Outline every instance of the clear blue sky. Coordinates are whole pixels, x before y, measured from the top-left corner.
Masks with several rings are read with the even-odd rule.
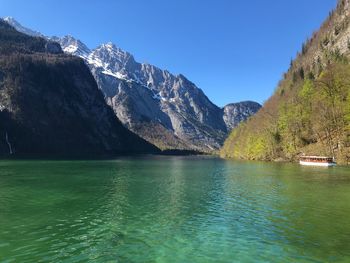
[[[48,35],[63,35],[70,34],[80,39],[92,48],[104,42],[112,41],[120,47],[132,53],[139,62],[147,62],[168,70],[175,74],[182,73],[204,91],[212,101],[220,106],[236,101],[247,100],[265,101],[273,92],[284,71],[288,69],[290,60],[300,49],[302,43],[313,31],[317,30],[328,14],[336,5],[336,0],[182,0],[48,0],[0,0],[0,16],[12,16],[24,25]]]

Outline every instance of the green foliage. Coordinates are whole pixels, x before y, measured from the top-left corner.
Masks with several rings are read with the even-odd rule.
[[[348,131],[350,131],[350,103],[348,103],[346,107],[345,117],[346,119]],[[350,89],[348,93],[347,101],[350,102]]]
[[[234,131],[235,136],[229,138],[230,143],[225,144],[223,152],[231,152],[230,149],[235,149],[232,154],[235,157],[250,159],[260,159],[267,160],[282,159],[286,160],[297,159],[301,153],[319,155],[317,154],[335,156],[339,163],[350,163],[350,54],[343,48],[350,49],[350,37],[343,44],[339,36],[350,28],[349,17],[339,17],[345,14],[345,0],[338,3],[336,12],[332,12],[319,31],[315,33],[310,41],[306,41],[296,59],[291,61],[290,68],[278,86],[275,93],[265,104],[261,111],[249,121]]]
[[[256,136],[258,135],[254,136],[248,137],[247,142],[247,150],[246,154],[248,157],[248,159],[264,159],[264,156],[267,150],[268,149],[266,140],[261,136]]]
[[[302,126],[300,121],[301,117],[301,110],[299,105],[289,104],[284,104],[279,113],[278,126],[279,133],[281,137],[280,141],[280,145],[282,149],[288,157],[296,153],[298,146],[300,146],[300,135],[302,130]]]
[[[314,92],[314,88],[313,81],[310,79],[306,79],[302,87],[302,88],[299,93],[299,97],[303,100],[306,101],[310,101],[311,97],[312,96]]]
[[[265,120],[264,124],[257,116],[249,123],[235,130],[231,139],[230,145],[225,144],[223,153],[227,152],[229,147],[235,148],[232,156],[248,159],[261,159],[261,160],[281,158],[286,159],[294,159],[302,152],[309,154],[318,154],[322,153],[332,156],[337,156],[338,160],[345,163],[349,161],[350,137],[350,66],[347,63],[339,62],[331,64],[317,79],[306,78],[302,84],[294,83],[290,92],[296,89],[297,92],[292,96],[288,95],[282,98],[277,92],[281,101],[279,101],[277,113],[272,115],[266,113],[258,117]]]

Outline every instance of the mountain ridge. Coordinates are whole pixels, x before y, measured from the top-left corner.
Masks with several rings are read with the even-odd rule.
[[[225,112],[225,107],[219,108],[209,100],[202,90],[198,88],[182,74],[174,75],[167,70],[163,70],[153,65],[136,62],[132,55],[110,43],[99,45],[87,55],[81,56],[86,60],[105,95],[108,103],[115,111],[117,116],[127,127],[149,141],[164,149],[185,149],[209,152],[220,148],[229,130],[243,120],[256,113],[261,108],[259,104],[251,102],[252,108],[241,114],[245,116],[231,121],[229,127],[224,120]],[[161,141],[154,138],[167,138],[173,132],[170,145],[163,145]],[[156,131],[161,131],[157,136],[152,136],[141,127],[145,126]],[[131,112],[129,105],[137,105],[138,110]],[[151,97],[144,104],[140,105],[140,101],[144,100],[144,96]],[[193,102],[193,98],[201,98],[199,103]],[[204,110],[198,109],[199,105],[204,105]],[[192,92],[193,96],[187,96],[186,92]],[[129,101],[125,99],[125,94],[129,94]],[[138,91],[143,88],[150,91]],[[73,55],[81,55],[73,52]],[[239,102],[233,105],[239,106]],[[187,129],[182,127],[187,125]],[[169,134],[164,137],[164,133]],[[60,42],[64,49],[64,45]],[[205,120],[207,116],[209,120]]]
[[[151,64],[137,62],[132,54],[121,49],[111,42],[100,45],[94,49],[90,49],[81,41],[71,36],[51,37],[50,40],[58,42],[66,53],[80,57],[88,64],[100,88],[104,94],[106,101],[112,108],[117,116],[126,127],[148,141],[165,150],[169,149],[190,150],[209,152],[218,150],[222,145],[229,131],[240,122],[247,119],[258,111],[262,105],[254,102],[241,107],[239,103],[232,104],[221,108],[212,103],[203,91],[181,74],[173,75],[167,70],[163,70]]]
[[[77,57],[64,54],[59,44],[37,36],[31,36],[18,32],[4,20],[0,20],[0,156],[23,156],[28,157],[43,156],[47,157],[54,156],[76,157],[144,153],[158,153],[158,149],[125,128],[107,105],[89,69],[83,60]]]

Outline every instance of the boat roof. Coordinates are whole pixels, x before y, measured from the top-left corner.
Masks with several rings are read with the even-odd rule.
[[[300,158],[319,158],[326,159],[331,158],[333,157],[319,156],[300,156]]]

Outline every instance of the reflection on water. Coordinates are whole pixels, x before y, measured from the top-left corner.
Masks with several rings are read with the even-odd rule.
[[[303,167],[291,164],[272,164],[228,161],[204,157],[147,157],[106,161],[0,161],[0,261],[29,262],[47,261],[80,262],[246,262],[299,262],[350,261],[350,173],[347,167],[338,167],[331,169]]]

